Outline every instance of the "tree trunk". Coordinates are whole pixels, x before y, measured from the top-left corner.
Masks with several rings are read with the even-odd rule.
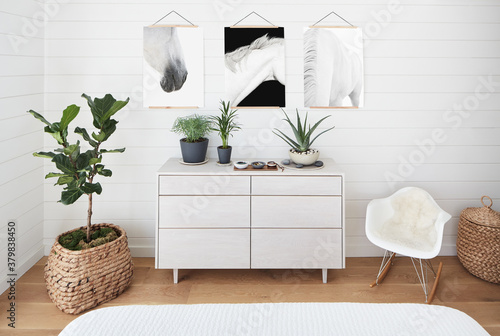
[[[87,243],[90,243],[90,234],[91,226],[92,208],[92,193],[90,193],[89,195],[88,193],[89,199],[88,215],[87,220]]]

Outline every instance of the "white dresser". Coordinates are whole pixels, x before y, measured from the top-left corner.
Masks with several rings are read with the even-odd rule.
[[[190,166],[180,164],[178,159],[170,159],[158,170],[158,197],[156,239],[156,268],[173,269],[174,283],[178,283],[178,269],[223,269],[227,268],[242,269],[323,269],[323,282],[327,282],[327,269],[345,268],[344,193],[344,175],[336,169],[332,159],[324,159],[325,167],[317,170],[294,170],[290,169],[269,171],[263,170],[235,170],[231,167],[219,167],[213,159],[204,165]]]

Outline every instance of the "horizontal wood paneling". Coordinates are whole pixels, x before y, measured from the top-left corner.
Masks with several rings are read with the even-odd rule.
[[[380,75],[365,75],[365,93],[467,93],[472,94],[477,86],[476,80],[478,76],[424,76]],[[125,92],[129,87],[140,87],[142,84],[142,75],[103,75],[99,74],[85,75],[76,75],[66,74],[64,75],[52,75],[48,76],[51,80],[50,85],[46,87],[48,92],[61,92],[66,88],[76,91],[87,91],[90,87],[94,90],[100,90],[104,91],[113,82],[120,81],[120,85],[115,85],[117,90]],[[205,80],[205,84],[210,86],[204,91],[208,93],[217,93],[224,89],[224,75],[206,75]],[[303,88],[302,78],[304,74],[289,74],[285,77],[287,82],[292,84],[287,86],[287,93],[290,94],[302,92]],[[492,81],[496,83],[500,83],[500,76],[492,76]],[[31,81],[36,79],[28,78],[27,80]],[[122,72],[128,68],[123,67]]]
[[[387,58],[366,58],[364,64],[365,75],[389,75],[402,76],[407,75],[426,76],[459,76],[498,75],[500,70],[491,73],[492,69],[500,69],[500,63],[499,59],[463,58],[444,59],[440,58],[407,58],[403,59]],[[125,68],[128,74],[142,75],[143,60],[141,56],[121,56],[118,63],[115,56],[80,56],[75,54],[71,57],[47,57],[46,62],[46,75],[122,75]],[[220,76],[224,64],[219,57],[206,57],[204,61],[205,75]],[[301,74],[303,60],[299,57],[286,59],[286,66],[289,74]],[[24,71],[23,63],[14,65]],[[12,69],[1,69],[10,73]],[[65,41],[61,41],[59,45],[64,46]],[[9,60],[10,55],[4,57]]]
[[[153,23],[158,14],[164,11],[165,3],[156,4],[148,3],[148,10],[137,11],[137,2],[127,4],[120,0],[121,6],[102,1],[90,6],[82,3],[78,4],[73,2],[61,7],[61,15],[65,21],[98,21],[102,22],[143,21]],[[407,4],[406,1],[401,3],[402,10],[400,15],[394,15],[393,21],[417,23],[425,22],[462,23],[475,23],[480,22],[495,23],[500,15],[500,8],[496,6],[489,6],[486,12],[482,6],[444,6],[434,5],[431,10],[426,6]],[[324,1],[307,3],[299,2],[293,3],[293,10],[288,10],[284,16],[283,5],[291,2],[279,1],[264,2],[260,1],[234,3],[233,10],[225,19],[233,24],[232,18],[252,10],[258,7],[263,16],[272,21],[293,23],[304,20],[310,20],[312,24],[315,19],[321,18],[325,6],[333,3]],[[378,1],[369,2],[363,1],[363,10],[360,10],[360,3],[347,4],[335,3],[335,10],[343,14],[352,22],[363,21],[371,18],[371,13],[386,8],[386,3]],[[216,13],[214,4],[210,2],[196,1],[189,1],[185,3],[180,2],[175,4],[176,11],[188,11],[193,22],[212,22]]]
[[[312,122],[328,114],[333,116],[322,125],[323,129],[331,124],[337,127],[319,138],[315,144],[325,157],[332,157],[345,172],[347,255],[378,255],[380,251],[368,242],[364,234],[364,218],[368,202],[374,198],[385,197],[400,187],[414,185],[428,190],[443,208],[454,216],[445,229],[444,254],[453,254],[458,217],[462,208],[479,205],[477,200],[486,193],[499,202],[500,132],[500,37],[497,33],[500,25],[500,3],[492,0],[473,1],[469,0],[403,1],[400,14],[391,14],[390,23],[378,24],[380,34],[372,28],[388,9],[386,2],[378,0],[337,1],[255,0],[230,4],[231,9],[220,14],[211,2],[192,0],[184,2],[121,0],[75,1],[62,5],[58,14],[50,20],[45,30],[45,105],[51,120],[56,120],[65,106],[75,103],[87,111],[81,92],[100,96],[108,92],[119,98],[132,97],[129,105],[115,117],[121,122],[108,147],[127,147],[126,153],[107,156],[104,160],[115,173],[110,179],[102,179],[104,190],[95,203],[95,221],[115,221],[126,228],[131,242],[142,247],[154,236],[156,180],[155,172],[168,157],[180,155],[177,136],[169,131],[176,117],[193,113],[189,110],[150,110],[142,108],[142,27],[155,21],[173,8],[204,29],[205,81],[205,108],[195,111],[202,114],[211,114],[218,110],[218,100],[224,96],[223,27],[234,23],[254,10],[274,23],[285,27],[287,84],[286,95],[288,113],[303,107],[302,78],[302,29],[318,20],[333,9],[351,22],[364,28],[365,108],[357,110],[314,110],[309,113]],[[230,139],[234,158],[286,158],[288,146],[271,133],[274,127],[284,128],[281,110],[240,110],[238,116],[244,128]],[[57,204],[61,190],[51,186],[51,180],[44,183],[46,229],[44,237],[47,242],[59,232],[77,225],[87,209],[83,200],[70,208]],[[489,81],[492,94],[461,116],[462,105],[473,100],[476,90],[485,91],[484,83]],[[216,135],[210,135],[209,155],[214,158],[219,140]],[[91,128],[91,120],[83,114],[74,122]],[[53,139],[43,136],[47,148],[53,148]],[[388,181],[388,174],[399,175],[400,181]],[[442,131],[442,140],[433,139],[433,132]],[[324,23],[339,24],[339,20],[332,16]],[[52,171],[50,164],[45,161],[44,172]],[[170,16],[164,22],[180,22]],[[245,23],[260,23],[254,17]]]
[[[37,109],[43,112],[44,78],[44,46],[43,42],[44,30],[39,19],[31,16],[43,10],[43,5],[33,0],[5,1],[0,5],[0,61],[2,65],[0,72],[0,182],[0,235],[6,237],[8,220],[16,221],[16,269],[13,273],[17,273],[19,277],[31,267],[39,258],[43,249],[44,210],[43,195],[43,162],[34,158],[31,152],[43,149],[42,125],[25,112],[29,109]],[[7,273],[6,240],[2,238],[0,248],[1,261],[0,268],[0,279],[4,279]],[[27,21],[37,25],[30,33],[27,29]],[[3,280],[0,286],[0,293],[7,289],[7,283]],[[15,44],[22,40],[22,44]]]
[[[25,112],[31,109],[38,111],[42,111],[44,107],[44,93],[42,92],[35,94],[29,94],[13,97],[8,97],[0,99],[0,108],[2,112],[0,115],[0,120],[8,119],[16,117],[24,116],[23,112]],[[31,125],[38,125],[34,119],[33,122],[30,122]]]
[[[20,15],[3,12],[0,12],[0,20],[2,23],[2,34],[7,34],[25,37],[43,39],[44,35],[43,22],[38,18],[28,17]],[[33,8],[34,13],[39,12],[42,8],[41,6],[39,9]],[[27,2],[35,2],[29,0]]]
[[[44,57],[44,38],[26,38],[23,36],[15,35],[7,33],[4,34],[0,33],[0,48],[2,55],[12,55],[22,57],[20,56]]]
[[[371,103],[362,110],[379,112],[394,111],[412,111],[416,112],[427,111],[434,111],[439,112],[442,118],[445,111],[453,109],[454,105],[461,106],[466,98],[471,94],[461,93],[438,93],[428,92],[426,93],[365,93],[365,100]],[[116,97],[131,97],[130,106],[123,111],[149,113],[142,106],[142,86],[136,87],[130,87],[124,91],[117,90],[113,92]],[[476,110],[483,111],[496,111],[500,103],[500,95],[496,90],[488,99],[481,101],[479,107],[471,112]],[[70,86],[59,92],[46,92],[46,99],[51,100],[53,95],[59,95],[65,92],[69,94],[73,103],[80,101],[81,90],[73,90]],[[286,100],[290,111],[294,111],[294,107],[298,107],[303,106],[303,99],[302,94],[294,93],[296,94],[287,94]],[[205,101],[213,104],[206,107],[206,111],[214,111],[218,108],[216,102],[223,95],[222,91],[218,93],[205,93]],[[96,90],[92,88],[86,87],[84,92],[92,96],[98,96],[102,97],[108,90]],[[174,113],[185,114],[194,113],[188,110],[186,111],[163,111],[166,113]],[[341,112],[333,110],[329,112],[334,115]],[[165,125],[165,129],[169,130],[172,125]],[[391,119],[385,119],[387,123],[391,123]],[[116,81],[120,81],[117,76]],[[475,81],[478,85],[480,81]],[[61,104],[65,107],[68,105]],[[218,84],[222,89],[222,85]],[[356,114],[356,110],[352,113]]]

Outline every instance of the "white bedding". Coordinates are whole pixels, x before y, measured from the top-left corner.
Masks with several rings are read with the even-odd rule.
[[[457,336],[461,335],[474,336],[489,335],[475,320],[466,314],[457,310],[443,306],[416,304],[327,303],[260,303],[258,304],[209,304],[187,305],[143,305],[102,308],[87,313],[74,320],[61,332],[59,336],[80,336],[115,335],[120,336],[131,335],[135,336],[172,335],[257,335],[261,336],[294,335],[316,336],[321,335],[376,335],[385,336],[394,335]]]

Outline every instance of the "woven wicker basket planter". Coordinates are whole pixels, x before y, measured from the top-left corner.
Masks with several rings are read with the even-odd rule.
[[[481,208],[467,208],[462,211],[459,221],[457,241],[456,245],[458,258],[465,268],[472,274],[484,280],[494,283],[500,283],[500,213],[491,209],[492,202],[489,197],[484,196],[480,199],[484,206]],[[483,201],[485,197],[491,201],[490,205],[486,206]]]
[[[45,280],[48,293],[51,299],[61,311],[70,314],[78,314],[117,297],[130,285],[133,273],[133,265],[127,239],[126,232],[121,228],[112,224],[92,224],[92,228],[108,227],[112,228],[117,232],[119,237],[114,241],[92,248],[79,251],[72,251],[62,247],[58,242],[61,235],[57,237],[49,255],[45,270]],[[66,234],[79,229],[75,229],[62,234]]]

